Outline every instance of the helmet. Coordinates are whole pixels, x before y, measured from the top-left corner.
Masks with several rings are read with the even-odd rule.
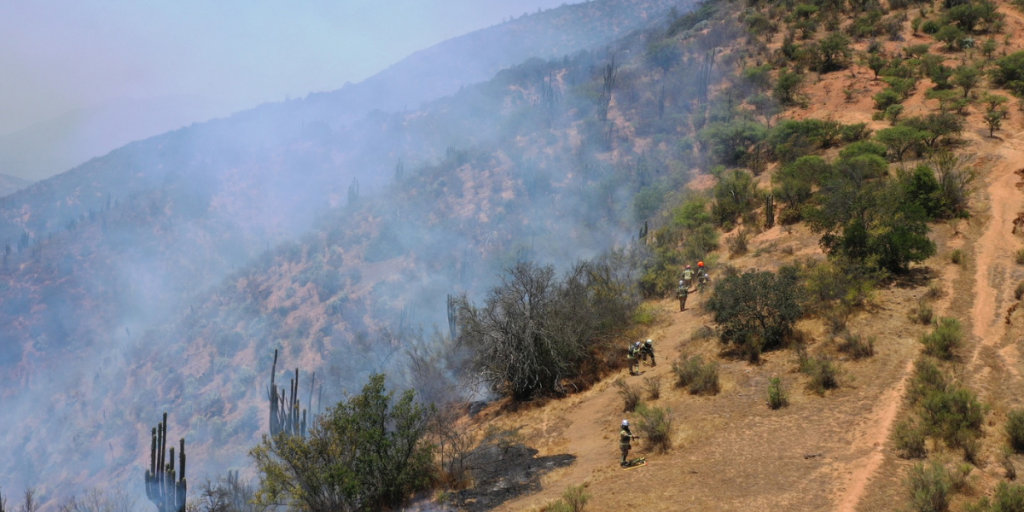
[[[698,263],[698,267],[702,267],[704,266],[704,262],[703,261],[699,261]]]
[[[645,343],[645,344],[649,346],[650,345],[652,344],[652,340],[651,339],[647,339]]]
[[[623,419],[621,424],[623,428],[624,427],[629,427],[629,423],[627,419]]]
[[[691,265],[687,264],[686,267],[688,269],[692,268],[691,267]]]
[[[680,286],[683,286],[684,285],[684,281],[682,280],[680,280],[679,283]]]

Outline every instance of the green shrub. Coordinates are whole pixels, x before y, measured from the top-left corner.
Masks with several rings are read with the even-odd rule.
[[[712,395],[717,395],[720,390],[718,364],[713,361],[704,364],[703,358],[697,354],[688,358],[684,356],[677,362],[673,364],[673,370],[677,377],[676,387],[687,387],[691,394]]]
[[[897,161],[902,162],[906,154],[924,142],[927,135],[926,133],[908,126],[893,126],[895,127],[879,130],[875,135],[876,140],[887,148],[891,157]]]
[[[994,86],[1006,88],[1018,96],[1024,96],[1024,51],[1019,51],[1001,58],[996,61],[996,66],[991,72],[991,79]]]
[[[909,402],[913,405],[918,403],[925,397],[933,392],[945,392],[949,389],[951,384],[946,376],[932,360],[922,357],[915,362],[915,371],[907,392]]]
[[[433,446],[425,440],[432,411],[417,400],[413,391],[404,392],[397,400],[394,393],[386,391],[384,375],[374,373],[359,394],[337,404],[314,422],[307,437],[279,435],[273,439],[267,436],[249,454],[255,461],[260,480],[260,494],[265,504],[289,501],[304,509],[335,510],[399,510],[415,493],[427,489],[433,478],[434,466]],[[332,475],[328,480],[321,475]]]
[[[1015,252],[1015,262],[1019,265],[1024,265],[1024,249],[1021,249]]]
[[[963,251],[959,249],[955,249],[950,255],[950,259],[952,263],[958,265],[962,265],[965,261],[965,259]]]
[[[767,133],[766,127],[758,122],[737,120],[730,122],[717,122],[711,123],[697,133],[697,140],[702,144],[713,163],[733,166],[742,162],[750,146],[764,139]]]
[[[1014,296],[1016,300],[1021,300],[1024,296],[1024,280],[1017,285],[1014,292]]]
[[[840,151],[840,158],[845,159],[850,159],[862,155],[874,155],[880,157],[885,157],[888,149],[884,146],[875,142],[867,140],[863,140],[857,142],[851,143]]]
[[[796,269],[785,267],[777,274],[765,271],[748,271],[742,274],[727,275],[717,283],[705,307],[714,314],[714,319],[721,327],[721,341],[736,345],[742,353],[752,360],[757,360],[761,352],[781,346],[792,329],[793,325],[803,312],[799,302],[799,288]]]
[[[855,360],[873,356],[874,354],[874,337],[863,338],[859,335],[855,335],[850,333],[846,333],[838,347],[840,351],[848,354]]]
[[[826,356],[812,357],[807,358],[802,362],[801,371],[809,376],[808,388],[818,394],[823,396],[827,390],[836,389],[840,387],[839,378],[839,366],[830,358]]]
[[[915,464],[910,471],[907,482],[912,508],[918,512],[944,512],[948,510],[951,492],[948,472],[940,462],[933,462],[927,466],[922,463]]]
[[[1017,512],[1024,511],[1024,486],[1016,484],[1010,484],[1006,482],[998,482],[992,501],[987,497],[983,497],[978,501],[974,503],[968,503],[963,510],[966,512]]]
[[[927,325],[931,324],[934,318],[934,312],[930,305],[923,299],[918,301],[918,306],[911,311],[911,319],[917,323],[924,325]]]
[[[773,97],[780,103],[784,105],[789,105],[796,102],[796,97],[803,80],[803,74],[798,72],[791,71],[786,68],[780,71],[773,90]]]
[[[936,20],[926,20],[921,27],[922,32],[926,34],[935,34],[942,28],[942,24]]]
[[[984,407],[977,399],[976,395],[965,388],[953,386],[948,391],[934,391],[925,396],[920,403],[921,418],[928,433],[943,440],[952,448],[960,448],[969,447],[979,434],[984,414]]]
[[[884,111],[891,106],[900,104],[904,98],[895,90],[890,87],[882,90],[874,95],[873,98],[875,103],[875,107],[877,110]]]
[[[645,404],[641,404],[636,411],[639,417],[638,424],[639,431],[648,446],[660,453],[668,451],[671,447],[672,421],[670,409],[654,407],[649,407]]]
[[[1010,447],[1017,453],[1024,453],[1024,409],[1013,409],[1007,415],[1007,421],[1005,429]]]
[[[936,39],[945,43],[948,51],[954,51],[958,49],[965,35],[963,31],[956,27],[951,25],[944,25],[935,35]]]
[[[767,391],[767,403],[770,408],[774,410],[788,405],[788,394],[780,378],[778,377],[773,377],[769,379],[769,385]]]
[[[586,490],[585,485],[570,485],[563,493],[561,499],[546,506],[546,512],[583,512],[588,501],[590,500],[591,496]]]
[[[939,321],[932,333],[926,334],[921,337],[921,343],[925,345],[925,353],[941,359],[947,360],[952,359],[956,350],[961,346],[963,339],[962,327],[959,321],[955,318],[943,317]]]
[[[999,463],[1003,466],[1007,480],[1016,480],[1016,466],[1013,459],[1014,450],[1005,446],[999,458]]]
[[[623,398],[624,404],[624,412],[633,412],[642,401],[642,392],[639,386],[633,386],[628,384],[625,380],[620,378],[615,381],[614,384],[616,386],[618,394]]]
[[[895,446],[901,457],[910,459],[919,458],[923,458],[927,455],[926,448],[926,436],[924,430],[913,423],[909,421],[903,421],[895,425],[893,437]]]

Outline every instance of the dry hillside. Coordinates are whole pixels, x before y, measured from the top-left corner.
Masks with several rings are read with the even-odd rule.
[[[508,502],[496,510],[544,510],[569,486],[583,484],[591,496],[585,510],[946,510],[942,503],[926,508],[911,499],[908,480],[916,465],[929,472],[936,462],[944,466],[950,510],[984,510],[978,499],[995,494],[997,484],[1014,479],[1010,469],[1024,460],[1007,448],[1007,415],[1022,406],[1020,286],[1024,275],[1018,231],[1024,176],[1024,118],[1014,98],[999,115],[1002,124],[991,135],[983,98],[990,93],[1012,99],[1014,93],[982,77],[962,111],[963,131],[951,151],[971,157],[967,164],[977,173],[966,218],[929,224],[938,251],[906,272],[880,281],[864,304],[854,308],[838,329],[829,313],[807,315],[796,324],[795,340],[786,348],[765,353],[757,364],[727,355],[718,337],[701,334],[718,329],[712,314],[701,307],[707,296],[691,296],[688,310],[679,313],[675,299],[651,300],[646,304],[656,315],[637,335],[654,339],[660,365],[643,367],[643,376],[629,376],[624,368],[583,393],[510,412],[506,403],[496,404],[470,420],[476,430],[500,428],[516,431],[543,455],[567,453],[578,457],[573,465],[544,474],[542,490]],[[989,59],[981,49],[952,48],[917,29],[915,15],[949,10],[941,4],[924,3],[886,12],[899,24],[893,37],[854,37],[848,63],[840,70],[821,72],[806,70],[799,100],[783,108],[777,119],[814,119],[866,124],[876,133],[899,123],[876,114],[874,96],[887,86],[868,65],[871,53],[900,57],[911,45],[925,45],[950,66],[974,65],[990,71],[994,59],[1024,48],[1022,14],[1015,6],[999,3],[998,48]],[[908,456],[897,443],[895,430],[921,422],[921,403],[909,395],[920,373],[915,362],[934,360],[950,381],[978,395],[984,417],[975,441],[958,446],[927,435],[924,455]],[[749,223],[725,234],[718,265],[775,271],[779,266],[826,259],[818,238],[803,222],[765,229]],[[671,449],[662,454],[641,441],[637,451],[648,456],[648,466],[623,470],[617,466],[618,421],[638,415],[625,412],[616,379],[643,388],[650,377],[661,381],[661,397],[647,402],[672,411]],[[712,396],[694,395],[677,386],[672,363],[695,354],[718,363],[720,391]],[[964,342],[947,361],[926,356],[921,338],[933,329],[921,320],[922,310],[961,322]],[[810,389],[809,376],[800,372],[802,352],[831,356],[839,367],[839,387],[820,394]],[[936,85],[925,75],[902,102],[901,120],[946,109],[928,92]],[[873,340],[874,355],[859,360],[842,350],[843,335]],[[762,55],[771,55],[790,43],[783,29],[745,42],[763,46]],[[789,405],[773,411],[767,404],[767,390],[772,377],[779,377],[789,395]],[[757,3],[738,16],[749,18],[760,12],[790,28],[800,21]],[[928,162],[927,152],[909,153],[905,161],[891,164],[890,172]],[[773,163],[756,180],[760,189],[768,191],[781,164]],[[710,188],[716,179],[701,175],[690,187]],[[728,250],[738,235],[748,238],[746,250]],[[857,11],[845,13],[841,25],[848,28]],[[827,159],[837,158],[835,149],[818,152]],[[743,46],[732,46],[725,53],[743,51]]]

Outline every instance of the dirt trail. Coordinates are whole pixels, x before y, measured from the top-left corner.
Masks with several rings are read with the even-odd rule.
[[[976,270],[974,296],[974,302],[971,312],[973,331],[978,340],[970,360],[970,367],[976,369],[983,349],[996,347],[1002,340],[1004,331],[1000,327],[1005,307],[1012,290],[1011,274],[1015,251],[1021,246],[1013,235],[1013,222],[1021,208],[1021,193],[1015,186],[1019,178],[1014,172],[1024,167],[1024,152],[1020,149],[1023,132],[1019,132],[992,149],[996,159],[988,177],[985,190],[989,209],[989,217],[984,230],[975,247],[975,264]],[[1012,344],[998,351],[1004,361],[1006,369],[1015,377],[1019,377],[1016,350]]]

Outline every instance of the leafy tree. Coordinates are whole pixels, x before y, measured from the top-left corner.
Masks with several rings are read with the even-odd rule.
[[[781,346],[795,323],[802,314],[799,298],[800,291],[796,269],[784,266],[777,274],[765,271],[748,271],[742,274],[730,274],[716,284],[706,306],[714,315],[714,320],[722,327],[722,340],[737,345],[742,352],[752,360],[758,360],[762,351]]]
[[[990,37],[983,44],[981,48],[983,54],[987,59],[991,59],[997,48],[997,43],[994,38]]]
[[[773,89],[773,95],[778,102],[784,105],[790,105],[796,102],[796,97],[803,80],[803,75],[797,72],[783,69],[779,73],[776,83]]]
[[[887,150],[885,146],[872,141],[865,140],[856,142],[848,145],[840,151],[840,158],[846,160],[852,159],[854,157],[862,155],[875,155],[879,157],[885,157]]]
[[[386,392],[384,375],[374,373],[360,394],[336,405],[315,421],[308,437],[279,435],[275,440],[266,436],[249,454],[255,461],[261,479],[257,499],[264,504],[285,503],[296,508],[319,512],[375,511],[400,507],[415,492],[426,488],[430,484],[433,465],[433,446],[425,441],[431,409],[416,402],[414,391],[406,391],[396,401],[394,391]]]
[[[998,109],[996,110],[991,110],[985,113],[984,120],[990,131],[990,137],[994,137],[994,131],[1000,129],[1005,114],[1003,110]]]
[[[920,206],[929,218],[937,218],[942,214],[943,208],[941,189],[933,170],[928,165],[919,165],[909,172],[901,172],[899,177],[905,189],[904,193],[907,198]]]
[[[947,50],[952,51],[956,50],[964,36],[963,31],[952,25],[944,25],[935,35],[936,39],[947,44]]]
[[[924,142],[930,149],[935,149],[940,141],[943,137],[950,138],[959,135],[963,129],[963,117],[949,112],[940,112],[936,113],[931,113],[924,116],[917,116],[905,119],[899,124],[916,129],[925,134]]]
[[[750,121],[737,120],[732,122],[719,122],[711,123],[697,134],[697,138],[706,149],[713,162],[728,165],[737,165],[742,161],[750,146],[764,139],[767,133],[767,128],[762,124]]]
[[[756,186],[750,173],[742,170],[732,170],[722,175],[714,188],[714,203],[711,211],[718,225],[725,225],[735,223],[737,219],[749,211],[754,207],[756,199]]]
[[[866,262],[875,267],[893,272],[904,272],[911,262],[921,261],[935,253],[935,244],[928,239],[927,214],[919,204],[907,197],[906,188],[897,183],[891,184],[879,179],[884,170],[884,160],[880,169],[877,155],[861,155],[850,159],[838,161],[816,195],[814,207],[807,209],[811,229],[822,234],[821,244],[830,254]]]
[[[833,32],[823,38],[818,43],[811,45],[810,49],[815,69],[820,72],[825,73],[845,69],[848,65],[848,61],[851,55],[850,40],[846,35],[839,32]]]
[[[890,87],[876,93],[873,97],[875,104],[875,108],[879,110],[884,111],[893,105],[896,105],[902,102],[903,98],[897,91]]]
[[[965,65],[958,67],[953,76],[953,84],[960,87],[964,90],[964,98],[968,97],[970,92],[980,81],[981,77],[981,73],[979,69],[971,65]]]
[[[870,69],[874,72],[874,79],[877,80],[881,71],[888,65],[888,60],[883,56],[877,53],[871,53],[868,57],[867,64]]]
[[[818,156],[804,156],[789,164],[783,166],[772,176],[773,194],[790,208],[796,208],[811,198],[812,186],[822,177],[830,171],[830,166],[825,160]]]
[[[1024,51],[1019,51],[1001,58],[996,61],[996,66],[991,72],[991,78],[994,85],[1008,89],[1018,96],[1024,96]]]
[[[908,126],[895,126],[895,127],[879,130],[875,135],[876,140],[887,147],[894,158],[898,161],[902,163],[906,153],[921,143],[928,137],[927,133]]]

